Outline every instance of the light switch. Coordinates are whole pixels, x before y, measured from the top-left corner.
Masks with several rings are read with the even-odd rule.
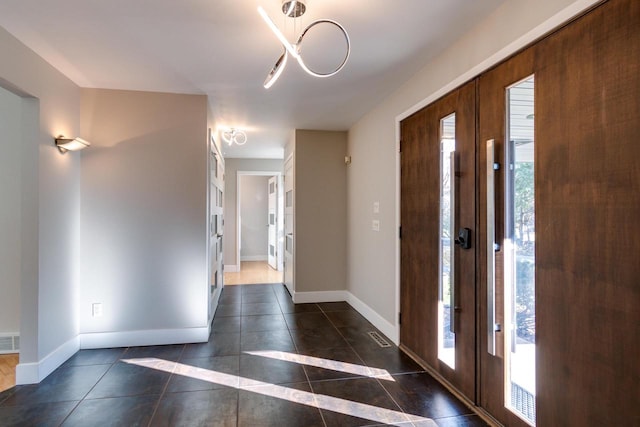
[[[374,214],[378,214],[380,210],[380,205],[378,201],[377,201],[373,203],[373,212]]]
[[[95,317],[102,317],[103,313],[103,308],[101,303],[96,303],[92,304],[92,316]]]
[[[373,220],[372,223],[372,230],[377,232],[378,231],[380,230],[380,221],[378,220]]]

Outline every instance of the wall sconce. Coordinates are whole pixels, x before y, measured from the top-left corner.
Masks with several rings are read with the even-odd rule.
[[[55,144],[61,153],[65,153],[68,151],[78,151],[90,146],[91,144],[87,141],[80,138],[66,138],[61,135],[55,139]]]

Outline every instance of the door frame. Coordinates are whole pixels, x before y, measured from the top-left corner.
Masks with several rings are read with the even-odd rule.
[[[284,213],[284,196],[282,192],[282,171],[244,171],[238,170],[236,173],[236,228],[235,232],[236,240],[236,256],[237,272],[241,271],[240,245],[241,231],[241,196],[241,176],[260,176],[277,177],[277,227],[276,231],[277,249],[277,271],[283,272],[283,242],[284,230],[283,223],[281,219]],[[265,193],[268,198],[268,192],[265,187]]]
[[[295,295],[295,255],[296,245],[295,241],[296,237],[295,228],[295,201],[296,197],[295,176],[295,151],[289,154],[284,161],[283,166],[282,187],[281,185],[283,200],[283,211],[282,220],[284,243],[286,245],[287,233],[286,219],[287,215],[286,197],[287,191],[287,173],[289,169],[288,166],[291,165],[291,181],[292,201],[291,212],[292,226],[291,226],[293,234],[292,241],[293,252],[291,254],[293,262],[292,261],[288,268],[287,265],[283,265],[283,283],[293,298]],[[290,269],[291,273],[291,284],[289,287],[287,280],[287,269]],[[283,248],[283,262],[286,256],[286,246]]]

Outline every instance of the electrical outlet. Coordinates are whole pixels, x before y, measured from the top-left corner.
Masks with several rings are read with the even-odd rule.
[[[372,223],[372,230],[375,231],[379,231],[380,229],[380,221],[378,220],[373,220]]]
[[[373,212],[374,214],[378,214],[380,211],[380,203],[377,201],[373,203]]]
[[[103,307],[101,303],[93,303],[92,306],[92,316],[95,317],[102,317],[103,313]]]

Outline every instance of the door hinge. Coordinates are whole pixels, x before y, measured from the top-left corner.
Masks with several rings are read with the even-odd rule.
[[[402,152],[402,142],[404,141],[400,140],[399,143],[399,152]]]
[[[398,314],[398,324],[401,325],[402,321],[402,315],[400,311]]]
[[[400,225],[399,230],[399,239],[403,238],[402,237],[402,228]]]

